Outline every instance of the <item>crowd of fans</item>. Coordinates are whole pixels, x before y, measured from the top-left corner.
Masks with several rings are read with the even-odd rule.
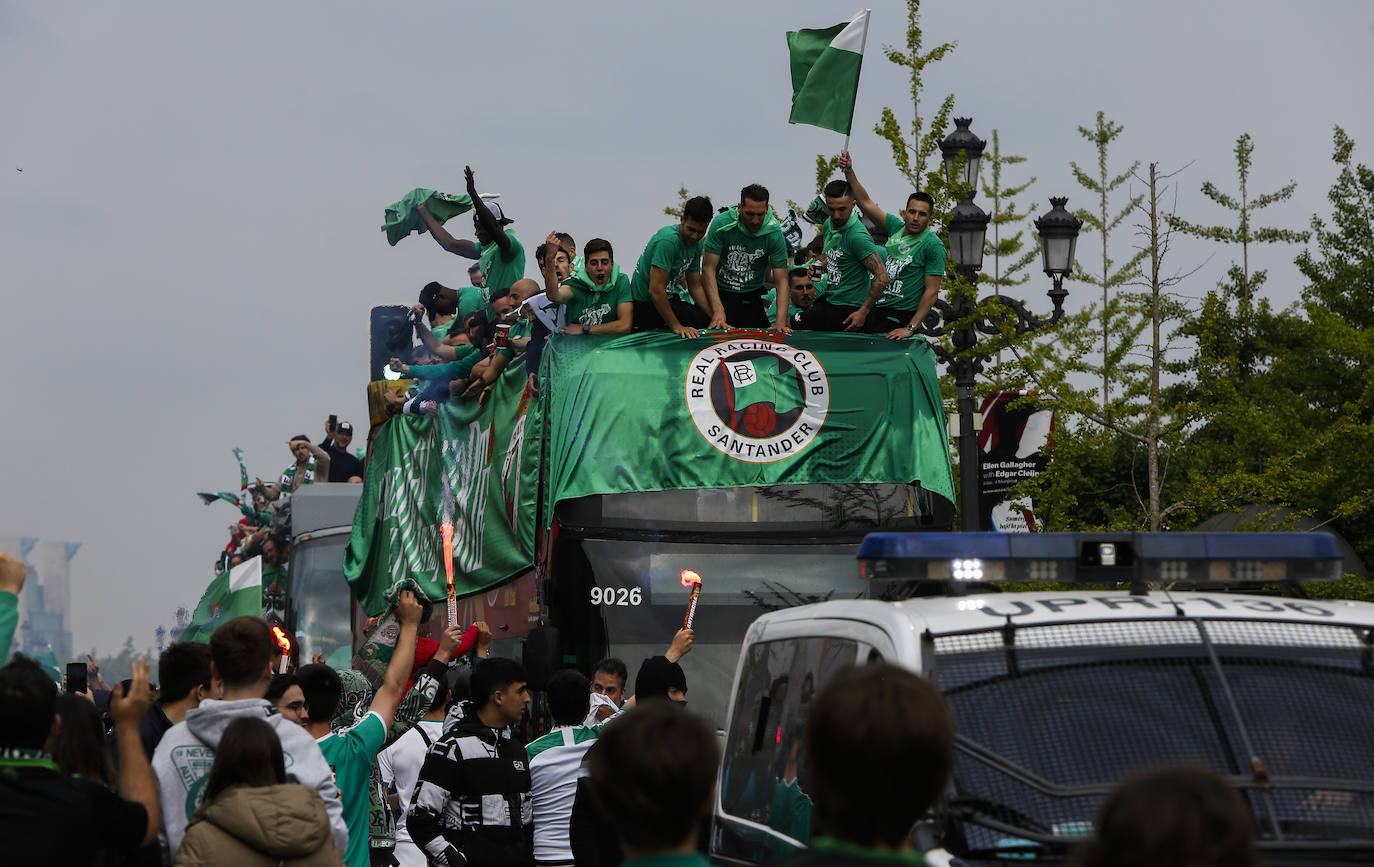
[[[679,660],[692,650],[692,630],[677,631],[664,654],[640,663],[631,693],[624,661],[603,659],[591,674],[560,670],[542,686],[548,714],[531,714],[529,676],[515,660],[490,656],[491,633],[484,623],[422,637],[423,605],[409,590],[395,604],[400,633],[379,682],[316,660],[302,666],[259,617],[236,617],[219,625],[207,644],[177,642],[160,655],[155,689],[146,662],[136,662],[130,681],[60,691],[36,661],[18,655],[0,670],[0,845],[10,861],[27,864],[570,865],[702,865],[720,758],[716,734],[685,707],[689,684]],[[845,178],[828,184],[809,216],[821,229],[809,245],[773,214],[767,189],[751,183],[719,214],[705,196],[686,200],[680,221],[655,232],[630,275],[620,272],[610,241],[592,238],[579,252],[572,236],[552,231],[535,252],[542,280],[525,278],[524,249],[499,205],[482,201],[467,170],[477,241],[454,239],[421,203],[422,222],[444,249],[476,260],[468,288],[425,285],[413,310],[420,344],[391,367],[418,382],[414,393],[386,397],[391,411],[433,413],[447,399],[479,399],[505,367],[520,358],[533,378],[548,334],[613,334],[660,328],[690,338],[701,328],[861,331],[900,340],[913,335],[936,301],[945,249],[929,229],[931,199],[914,192],[899,216],[878,209],[842,155]],[[810,700],[801,750],[812,846],[782,862],[791,865],[882,864],[913,856],[913,827],[946,792],[953,763],[955,722],[949,705],[930,681],[897,667],[877,662],[834,675]],[[1145,864],[1246,865],[1254,863],[1248,810],[1239,794],[1214,772],[1176,767],[1129,778],[1101,805],[1096,836],[1075,855],[1082,867]],[[274,483],[250,482],[240,459],[240,492],[200,495],[235,503],[243,514],[220,565],[228,568],[256,555],[280,568],[288,555],[290,495],[314,481],[361,482],[363,464],[349,452],[353,427],[331,416],[318,445],[302,434],[287,441],[293,459]],[[8,657],[25,570],[22,563],[0,552],[0,649]]]
[[[544,688],[552,727],[531,733],[529,678],[518,661],[490,656],[491,632],[481,622],[465,632],[450,626],[437,641],[418,635],[424,608],[405,590],[396,605],[401,632],[380,683],[373,687],[358,672],[312,663],[297,668],[260,617],[234,617],[215,630],[208,645],[180,642],[161,653],[156,689],[144,660],[115,688],[60,691],[36,662],[19,654],[0,670],[0,843],[9,862],[26,864],[331,865],[702,865],[720,758],[716,734],[685,707],[689,683],[678,661],[692,649],[692,631],[678,631],[665,654],[642,661],[628,701],[625,663],[607,658],[588,677],[570,668],[553,674]],[[945,793],[953,763],[955,723],[951,709],[932,683],[904,669],[878,662],[837,674],[816,693],[807,716],[802,749],[812,846],[781,861],[788,865],[858,865],[920,860],[913,852],[914,826]],[[1179,864],[1219,867],[1255,865],[1249,810],[1239,792],[1211,770],[1175,766],[1125,779],[1100,806],[1095,835],[1073,854],[1079,867]],[[24,579],[23,562],[0,553],[0,647],[7,655],[15,623],[11,615]]]
[[[501,205],[481,199],[470,167],[466,171],[468,195],[473,203],[474,240],[455,238],[422,202],[416,206],[418,221],[446,251],[480,261],[469,272],[472,285],[455,289],[433,281],[423,288],[411,314],[421,343],[389,363],[394,372],[417,382],[409,393],[387,393],[390,412],[433,413],[448,399],[480,399],[502,370],[521,358],[535,389],[542,348],[549,334],[624,334],[632,331],[669,330],[688,339],[703,329],[745,329],[788,334],[795,330],[856,331],[899,339],[912,338],[932,310],[945,269],[945,247],[930,225],[934,200],[924,192],[911,193],[899,214],[879,208],[857,178],[847,152],[840,159],[846,178],[831,181],[801,219],[817,227],[809,244],[794,213],[779,220],[765,187],[753,183],[741,189],[737,203],[717,210],[705,195],[686,199],[679,221],[655,231],[630,271],[620,268],[611,241],[595,237],[579,248],[570,233],[551,231],[534,249],[539,279],[526,278],[526,252]]]
[[[236,523],[229,525],[229,540],[214,564],[216,574],[262,555],[264,566],[283,570],[289,557],[291,533],[290,514],[291,495],[303,486],[319,482],[344,483],[363,483],[365,462],[350,449],[354,434],[352,424],[332,415],[324,422],[325,434],[319,443],[314,443],[304,434],[293,436],[286,442],[293,461],[284,468],[275,482],[265,482],[259,477],[251,481],[243,461],[242,450],[235,448],[234,453],[239,462],[240,484],[238,492],[197,493],[206,505],[219,501],[225,501],[237,507],[242,516]]]

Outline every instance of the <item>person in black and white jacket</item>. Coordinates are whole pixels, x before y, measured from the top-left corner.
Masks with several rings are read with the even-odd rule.
[[[529,865],[533,860],[531,783],[525,746],[515,731],[530,700],[525,671],[519,663],[501,657],[479,660],[471,674],[471,700],[458,705],[454,720],[426,755],[405,821],[413,842],[425,852],[432,865]]]

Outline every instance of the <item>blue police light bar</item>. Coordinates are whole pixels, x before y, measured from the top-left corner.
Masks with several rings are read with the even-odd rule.
[[[931,582],[949,586],[973,582],[1110,582],[1127,581],[1139,586],[1204,586],[1255,585],[1276,582],[1338,581],[1342,576],[1343,556],[1333,535],[1317,533],[889,533],[868,534],[859,548],[860,577],[876,581]]]

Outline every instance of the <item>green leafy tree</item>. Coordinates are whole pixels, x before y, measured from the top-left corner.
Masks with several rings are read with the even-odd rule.
[[[957,46],[957,42],[943,42],[928,51],[923,50],[924,35],[920,26],[920,0],[907,0],[906,50],[884,45],[884,53],[888,60],[908,71],[912,118],[910,126],[905,130],[892,109],[884,106],[879,123],[873,129],[891,148],[895,165],[913,189],[929,191],[937,199],[937,210],[943,210],[941,198],[945,185],[938,163],[934,171],[930,170],[930,161],[946,133],[954,104],[954,94],[946,95],[927,124],[921,115],[923,77],[926,67],[943,59]]]
[[[1049,352],[1042,343],[1030,352],[1018,352],[1024,378],[1020,387],[1034,387],[1033,402],[1058,412],[1059,422],[1046,471],[1013,489],[1012,496],[1033,505],[1045,528],[1057,530],[1102,529],[1162,529],[1177,511],[1190,518],[1196,503],[1183,492],[1180,476],[1169,472],[1191,418],[1186,407],[1170,401],[1164,387],[1164,375],[1185,373],[1185,366],[1174,360],[1177,323],[1188,313],[1175,288],[1192,274],[1167,271],[1165,265],[1173,234],[1161,206],[1170,193],[1167,184],[1174,174],[1163,174],[1153,162],[1144,176],[1132,174],[1147,190],[1117,222],[1134,213],[1138,246],[1132,258],[1145,264],[1112,298],[1122,319],[1139,322],[1139,339],[1117,348],[1124,360],[1117,366],[1117,394],[1104,409],[1093,391],[1076,389],[1074,382],[1096,336],[1091,312],[1070,318],[1071,327],[1054,334]]]
[[[1286,387],[1301,395],[1307,412],[1301,446],[1287,462],[1293,472],[1276,465],[1263,474],[1262,482],[1284,486],[1285,501],[1312,514],[1326,516],[1365,559],[1374,556],[1374,530],[1370,521],[1374,505],[1374,466],[1367,458],[1374,446],[1374,379],[1366,374],[1374,367],[1374,170],[1353,161],[1354,141],[1338,126],[1333,133],[1333,159],[1341,170],[1327,197],[1332,207],[1330,222],[1314,216],[1310,223],[1316,248],[1303,251],[1295,260],[1307,282],[1300,299],[1305,321],[1295,351],[1275,362],[1271,374],[1275,387]]]
[[[1128,364],[1128,352],[1145,328],[1145,321],[1131,310],[1114,292],[1139,277],[1147,251],[1140,249],[1120,265],[1111,256],[1111,234],[1131,212],[1142,204],[1144,196],[1134,195],[1118,210],[1112,202],[1113,194],[1130,180],[1139,167],[1139,161],[1134,162],[1123,171],[1113,174],[1108,168],[1109,145],[1125,131],[1122,125],[1106,119],[1104,112],[1098,111],[1094,127],[1079,126],[1078,133],[1094,145],[1097,152],[1097,174],[1091,175],[1074,162],[1069,163],[1078,184],[1098,197],[1096,210],[1080,209],[1075,214],[1084,221],[1086,232],[1097,232],[1101,243],[1101,259],[1091,270],[1076,263],[1073,278],[1100,288],[1102,300],[1095,317],[1100,328],[1101,343],[1100,364],[1097,371],[1101,382],[1100,405],[1104,416],[1111,417],[1112,387],[1114,378],[1131,375],[1131,371],[1122,368]]]
[[[125,640],[119,652],[111,656],[103,656],[93,648],[90,654],[97,662],[102,677],[111,685],[115,684],[132,676],[132,662],[147,654],[140,653],[135,649],[132,635],[128,635]]]
[[[990,205],[989,236],[985,243],[985,261],[982,282],[991,286],[998,295],[1003,289],[1022,285],[1030,279],[1027,270],[1039,253],[1038,247],[1027,242],[1024,222],[1029,214],[1020,211],[1014,197],[1022,194],[1036,181],[1035,176],[1018,185],[1004,181],[1003,174],[1005,168],[1026,162],[1026,157],[1001,153],[999,129],[993,129],[991,139],[991,152],[984,154],[983,162],[989,180],[982,182],[982,193]]]
[[[1238,508],[1249,503],[1291,508],[1339,531],[1367,561],[1374,553],[1374,532],[1370,521],[1374,505],[1374,469],[1365,456],[1374,448],[1374,385],[1364,373],[1374,367],[1374,171],[1353,161],[1354,143],[1339,126],[1334,131],[1334,160],[1341,170],[1328,195],[1332,210],[1329,220],[1314,216],[1310,222],[1315,246],[1301,252],[1295,261],[1306,282],[1298,305],[1283,322],[1288,331],[1283,351],[1269,351],[1253,369],[1253,393],[1262,403],[1235,425],[1247,425],[1242,442],[1265,444],[1269,450],[1262,461],[1244,452],[1228,455],[1223,448],[1199,448],[1194,473],[1212,508]],[[1374,584],[1346,584],[1324,591],[1350,598],[1369,598]],[[1220,443],[1227,434],[1226,420],[1210,417],[1204,432]]]
[[[1206,297],[1181,330],[1196,345],[1190,366],[1196,376],[1177,390],[1199,413],[1199,428],[1189,441],[1189,464],[1200,503],[1209,510],[1236,508],[1254,502],[1253,480],[1271,460],[1292,454],[1299,446],[1292,425],[1273,425],[1270,419],[1302,414],[1303,396],[1288,389],[1275,390],[1263,374],[1279,359],[1296,352],[1294,337],[1302,326],[1295,311],[1275,311],[1259,291],[1267,279],[1265,270],[1250,270],[1249,245],[1257,243],[1298,243],[1306,241],[1309,233],[1287,229],[1253,226],[1254,212],[1290,199],[1296,187],[1292,182],[1275,192],[1252,197],[1248,186],[1254,146],[1249,134],[1240,135],[1234,147],[1239,192],[1228,195],[1208,180],[1200,189],[1206,198],[1235,214],[1235,225],[1204,225],[1172,216],[1170,225],[1185,234],[1240,248],[1240,261],[1231,263],[1226,276]]]
[[[683,215],[684,208],[687,200],[692,197],[685,185],[682,185],[677,193],[678,199],[675,203],[665,206],[664,211],[665,215],[672,216],[681,219]]]

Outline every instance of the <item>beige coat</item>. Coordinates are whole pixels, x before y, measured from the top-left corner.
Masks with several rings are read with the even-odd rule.
[[[215,865],[242,867],[297,865],[304,867],[337,867],[344,862],[332,838],[329,821],[322,798],[312,789],[298,783],[261,787],[233,787],[224,792],[212,803],[203,806],[192,819],[173,863],[179,867],[211,867]]]

